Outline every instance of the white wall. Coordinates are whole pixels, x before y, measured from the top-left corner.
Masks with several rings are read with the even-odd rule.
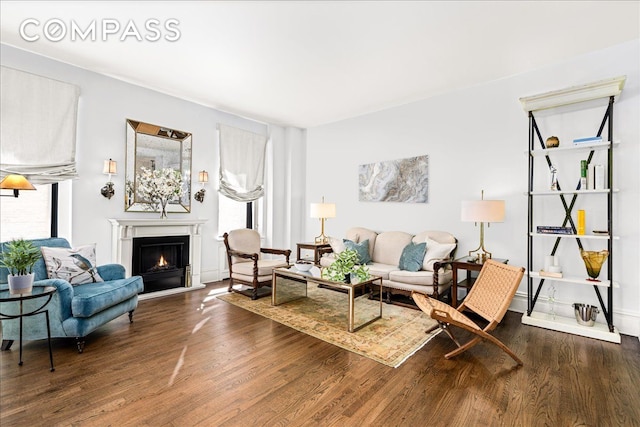
[[[615,105],[614,133],[622,142],[615,156],[617,185],[622,191],[615,196],[617,209],[615,232],[623,237],[615,245],[615,278],[622,286],[614,291],[614,324],[624,333],[638,336],[640,332],[640,250],[639,246],[640,136],[638,121],[640,114],[640,46],[637,40],[569,60],[553,66],[398,107],[307,130],[307,197],[305,207],[322,196],[337,204],[337,218],[328,221],[326,226],[328,235],[342,236],[348,227],[363,226],[378,230],[399,230],[415,233],[428,229],[447,230],[459,239],[458,256],[476,247],[479,241],[479,230],[470,223],[460,222],[460,201],[479,199],[483,188],[487,199],[503,199],[506,203],[506,220],[485,230],[486,248],[500,258],[509,258],[511,264],[526,266],[527,179],[528,120],[518,98],[626,74],[626,87]],[[358,165],[429,154],[429,202],[424,204],[358,202]],[[572,315],[570,304],[574,302],[597,303],[594,292],[587,287],[567,286],[557,291],[556,312]],[[522,282],[512,308],[521,311],[526,310],[526,281]],[[314,221],[307,220],[306,236],[317,235],[319,225]],[[545,310],[546,290],[537,308]],[[603,112],[591,128],[595,135]]]
[[[283,217],[300,217],[299,213],[292,215],[288,196],[283,191],[290,181],[296,182],[291,193],[299,200],[304,190],[304,178],[293,175],[301,173],[301,157],[303,130],[274,127],[192,103],[11,47],[1,45],[1,65],[78,85],[81,93],[79,101],[76,156],[79,179],[73,181],[71,212],[61,211],[60,236],[70,239],[74,245],[97,242],[97,260],[99,264],[111,262],[111,230],[107,218],[157,218],[157,213],[124,213],[125,150],[126,146],[125,122],[127,118],[191,132],[193,136],[192,185],[193,193],[198,190],[197,171],[206,170],[211,174],[204,202],[191,201],[191,213],[178,214],[170,213],[171,218],[187,217],[209,219],[203,228],[202,275],[204,280],[217,280],[221,271],[217,222],[218,198],[216,181],[219,167],[217,123],[224,123],[258,133],[273,132],[271,144],[276,153],[273,168],[276,173],[271,183],[272,195],[277,209],[273,224],[267,226],[271,236],[289,235],[287,240],[277,239],[279,243],[289,246],[291,241],[299,240],[302,225],[292,234]],[[118,161],[118,175],[113,177],[116,194],[110,201],[99,194],[108,177],[101,173],[103,161],[109,158]],[[292,157],[294,166],[293,171],[284,160]],[[71,223],[71,231],[66,225]]]

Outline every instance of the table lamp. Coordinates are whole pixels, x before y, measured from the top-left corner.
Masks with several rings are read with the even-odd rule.
[[[4,177],[0,183],[0,189],[9,189],[13,190],[13,195],[5,194],[0,196],[8,196],[19,197],[19,190],[37,190],[24,176],[17,174],[9,174]]]
[[[503,222],[505,214],[505,204],[503,200],[484,200],[484,191],[481,192],[481,200],[469,201],[463,201],[461,208],[461,220],[467,222],[480,223],[480,243],[478,248],[469,252],[469,256],[477,255],[479,261],[483,263],[487,258],[491,258],[492,254],[485,249],[484,244],[484,223],[490,224],[492,222]]]
[[[310,217],[320,219],[321,223],[321,234],[315,238],[315,243],[319,243],[323,244],[328,242],[328,238],[324,233],[324,223],[327,218],[336,218],[336,207],[334,203],[325,203],[323,196],[321,203],[312,203],[310,207]]]

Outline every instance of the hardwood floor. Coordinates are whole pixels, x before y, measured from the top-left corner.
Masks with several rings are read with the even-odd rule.
[[[395,370],[216,299],[212,294],[227,283],[215,283],[202,290],[140,302],[131,326],[126,315],[114,320],[88,336],[84,354],[77,354],[74,340],[54,339],[55,372],[49,372],[47,340],[24,343],[24,366],[18,367],[18,345],[0,355],[0,426],[74,425],[79,426],[261,426],[265,425],[386,426],[640,426],[640,343],[636,337],[625,336],[619,345],[523,325],[518,313],[509,312],[494,334],[523,358],[524,366],[516,369],[513,360],[494,346],[482,343],[451,361],[442,357],[454,344],[442,333]]]

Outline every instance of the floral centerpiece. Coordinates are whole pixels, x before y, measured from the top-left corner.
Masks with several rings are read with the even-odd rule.
[[[137,194],[144,199],[153,205],[156,210],[160,204],[161,210],[161,218],[167,218],[166,207],[167,203],[174,199],[180,199],[183,193],[182,178],[180,172],[171,168],[165,168],[157,170],[151,170],[145,167],[141,167],[141,172],[137,177]]]

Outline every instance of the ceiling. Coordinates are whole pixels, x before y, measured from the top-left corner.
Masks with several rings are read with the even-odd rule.
[[[269,123],[306,128],[361,115],[528,71],[640,37],[640,2],[636,1],[372,1],[267,1],[63,2],[16,2],[3,0],[0,5],[2,43],[214,108]],[[72,25],[84,32],[96,22],[95,41],[90,33],[71,41]],[[26,41],[18,31],[26,19],[36,19],[24,25],[26,38],[39,37],[37,41]],[[101,31],[104,24],[121,26],[113,35]],[[145,24],[158,31],[147,30]]]

